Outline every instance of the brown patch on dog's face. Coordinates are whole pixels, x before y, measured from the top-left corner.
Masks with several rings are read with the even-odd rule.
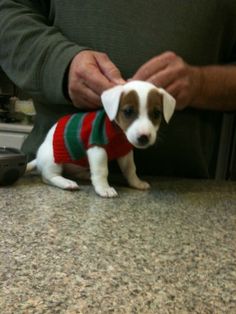
[[[147,105],[148,115],[153,124],[156,125],[160,124],[161,119],[162,115],[163,101],[163,95],[158,92],[157,90],[153,89],[149,92],[147,100]]]
[[[139,100],[138,95],[136,91],[133,90],[126,93],[122,93],[120,100],[120,102],[118,112],[116,119],[116,121],[120,127],[123,131],[126,131],[131,124],[136,120],[139,114]]]

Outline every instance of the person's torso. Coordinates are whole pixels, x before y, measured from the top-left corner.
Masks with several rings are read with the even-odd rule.
[[[108,0],[100,1],[92,0],[88,1],[70,0],[51,0],[50,22],[58,27],[66,37],[73,41],[91,49],[106,52],[120,70],[124,78],[130,78],[140,66],[151,58],[165,51],[171,50],[191,64],[202,65],[218,63],[226,63],[232,61],[234,45],[236,41],[236,2],[221,0],[191,0],[169,1],[165,0],[147,1],[136,0],[132,1],[112,1]]]

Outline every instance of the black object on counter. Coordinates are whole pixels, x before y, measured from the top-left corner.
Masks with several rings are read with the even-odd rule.
[[[25,172],[27,163],[27,159],[26,155],[19,150],[14,148],[6,147],[0,147],[0,185],[10,185],[16,182]]]

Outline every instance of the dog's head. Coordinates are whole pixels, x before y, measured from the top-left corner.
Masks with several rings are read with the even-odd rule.
[[[150,83],[142,81],[131,81],[123,85],[119,85],[104,92],[101,97],[104,108],[110,120],[114,120],[125,133],[129,142],[134,146],[138,148],[146,148],[149,146],[154,144],[156,140],[156,135],[160,125],[162,113],[166,122],[168,123],[174,112],[176,100],[164,90],[155,86]]]

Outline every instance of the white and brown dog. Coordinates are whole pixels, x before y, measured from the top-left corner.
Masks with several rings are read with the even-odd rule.
[[[71,190],[79,188],[76,182],[68,179],[62,176],[63,170],[66,164],[73,163],[82,166],[88,165],[90,169],[92,183],[97,194],[103,197],[113,197],[117,196],[116,190],[108,184],[108,159],[117,159],[120,169],[131,187],[142,190],[149,189],[149,184],[139,179],[136,173],[136,169],[133,157],[133,147],[142,148],[146,148],[155,143],[157,134],[160,124],[162,113],[167,124],[174,113],[175,105],[175,99],[164,90],[156,87],[151,83],[140,81],[131,81],[123,85],[120,85],[103,92],[101,98],[104,109],[96,112],[84,113],[80,113],[64,117],[57,122],[50,130],[38,150],[36,159],[28,163],[27,171],[31,171],[36,167],[41,174],[44,182],[63,189],[67,189]],[[90,131],[94,126],[95,130]],[[107,143],[111,140],[111,144]]]

